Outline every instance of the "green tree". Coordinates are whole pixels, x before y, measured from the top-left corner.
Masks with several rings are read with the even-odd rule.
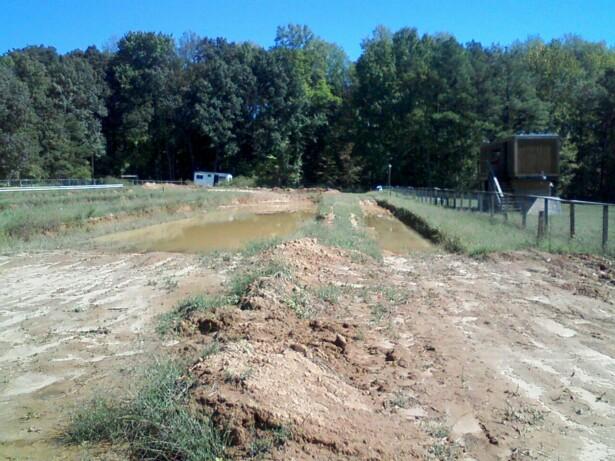
[[[118,50],[111,60],[109,72],[109,83],[111,91],[109,102],[109,118],[105,126],[113,169],[117,173],[129,172],[148,177],[175,177],[176,158],[175,154],[176,128],[175,122],[181,99],[179,82],[180,64],[172,38],[168,35],[140,32],[132,32],[125,35],[118,43]]]

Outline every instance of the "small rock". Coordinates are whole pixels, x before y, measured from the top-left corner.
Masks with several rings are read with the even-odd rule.
[[[432,352],[436,350],[436,349],[433,345],[429,344],[427,344],[424,346],[424,350]]]
[[[300,344],[291,344],[290,348],[295,351],[300,353],[306,356],[308,355],[308,351],[306,347],[304,345]]]
[[[346,338],[342,335],[341,334],[337,334],[335,339],[334,344],[340,348],[340,349],[345,350],[347,346],[347,342]]]

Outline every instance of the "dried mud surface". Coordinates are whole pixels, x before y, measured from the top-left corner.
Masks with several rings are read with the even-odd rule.
[[[152,330],[152,320],[156,315],[169,309],[176,301],[201,288],[219,284],[222,277],[206,269],[196,256],[158,253],[140,254],[108,254],[76,252],[55,252],[51,253],[0,259],[0,437],[0,460],[13,455],[18,459],[51,459],[62,456],[64,449],[50,442],[60,431],[68,413],[75,408],[77,402],[102,389],[109,391],[122,387],[136,363],[149,360],[160,345]]]

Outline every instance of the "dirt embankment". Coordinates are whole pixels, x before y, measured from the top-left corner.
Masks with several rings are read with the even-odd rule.
[[[200,383],[195,393],[195,403],[230,431],[234,457],[251,456],[266,440],[271,459],[556,459],[608,459],[615,451],[609,432],[614,426],[612,385],[615,381],[613,333],[604,322],[612,322],[614,293],[610,268],[596,272],[596,258],[557,257],[553,259],[534,253],[494,258],[481,262],[456,255],[418,254],[409,257],[389,256],[382,262],[356,262],[354,255],[306,239],[282,244],[259,258],[286,262],[293,275],[280,274],[255,281],[238,308],[222,308],[196,316],[184,325],[185,338],[196,350],[216,342],[221,351],[191,366]]]

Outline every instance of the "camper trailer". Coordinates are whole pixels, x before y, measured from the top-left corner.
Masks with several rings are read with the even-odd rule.
[[[233,176],[228,173],[213,172],[201,171],[195,171],[194,174],[194,179],[193,181],[195,185],[203,186],[208,187],[212,187],[217,185],[221,182],[228,182],[232,180]]]

